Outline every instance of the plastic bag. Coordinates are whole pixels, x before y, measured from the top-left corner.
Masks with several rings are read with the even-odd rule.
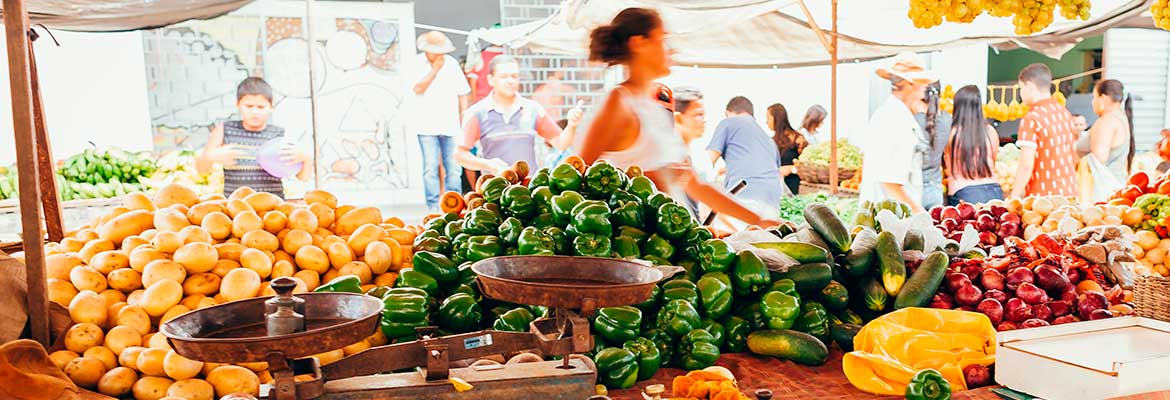
[[[921,213],[915,214],[905,219],[899,219],[893,212],[886,210],[880,210],[875,217],[883,232],[891,232],[895,237],[899,246],[902,246],[905,235],[911,229],[919,231],[922,235],[924,240],[924,248],[929,252],[943,247],[947,240],[942,230],[936,226],[928,213]],[[959,255],[968,252],[978,244],[978,233],[969,227],[964,232],[959,244]]]
[[[787,271],[787,268],[800,264],[796,260],[776,250],[770,249],[764,249],[753,246],[752,243],[776,242],[783,241],[775,235],[765,230],[744,230],[733,233],[723,240],[736,251],[750,250],[760,257],[767,267],[771,270],[781,272]]]
[[[1079,198],[1082,204],[1093,204],[1109,200],[1111,194],[1123,186],[1124,182],[1119,178],[1095,157],[1090,154],[1082,158],[1078,165],[1076,174],[1079,188]]]
[[[906,308],[885,315],[866,324],[854,338],[854,350],[843,357],[843,369],[850,383],[862,391],[880,395],[903,395],[908,383],[916,372],[931,367],[941,372],[955,391],[967,390],[962,368],[975,364],[987,366],[995,363],[996,343],[996,332],[989,319],[983,314],[963,311],[922,308]]]

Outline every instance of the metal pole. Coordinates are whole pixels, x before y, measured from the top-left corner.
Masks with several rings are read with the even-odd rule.
[[[315,67],[316,54],[315,49],[315,40],[313,26],[313,0],[305,0],[306,8],[305,28],[306,34],[308,56],[309,72],[309,88],[311,111],[311,120],[312,130],[311,134],[313,145],[313,173],[314,189],[320,189],[320,180],[319,176],[320,166],[318,162],[319,150],[317,104],[317,100],[315,84],[315,78],[316,74]]]
[[[23,0],[3,0],[3,20],[6,32],[8,62],[17,167],[19,174],[19,193],[22,229],[23,248],[25,252],[28,312],[32,338],[47,348],[50,346],[49,308],[44,267],[44,233],[41,226],[42,218],[38,173],[36,167],[37,149],[34,140],[34,119],[28,30],[27,11]]]
[[[837,103],[838,44],[838,0],[832,0],[832,30],[833,34],[831,40],[831,124],[830,171],[830,193],[835,195],[838,191],[838,164],[837,141],[837,118],[838,114]]]

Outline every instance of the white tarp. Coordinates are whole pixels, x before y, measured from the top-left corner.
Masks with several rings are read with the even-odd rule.
[[[126,31],[153,28],[173,24],[191,19],[206,19],[225,14],[251,2],[253,0],[27,0],[25,4],[32,24],[43,24],[51,29],[103,32]]]
[[[587,51],[589,29],[608,22],[618,11],[628,7],[647,7],[657,9],[665,21],[670,46],[677,52],[675,59],[678,64],[714,67],[793,67],[828,63],[829,56],[797,0],[567,0],[557,13],[546,19],[511,27],[474,31],[468,41],[483,40],[492,44],[526,48],[541,52],[584,55]],[[970,24],[945,23],[929,29],[916,29],[907,16],[909,2],[901,0],[840,0],[838,10],[839,57],[843,62],[883,57],[902,51],[925,51],[981,43],[1003,48],[1027,47],[1053,57],[1059,57],[1083,37],[1138,18],[1152,0],[1092,0],[1091,20],[1067,20],[1057,14],[1055,22],[1038,34],[1026,37],[1016,36],[1010,18],[999,18],[983,15]],[[830,36],[831,12],[829,0],[805,0],[816,24]]]

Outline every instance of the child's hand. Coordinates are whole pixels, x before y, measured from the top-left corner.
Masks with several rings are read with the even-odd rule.
[[[312,157],[308,153],[298,150],[295,147],[287,146],[281,149],[281,161],[288,163],[306,163],[311,161]]]
[[[209,152],[206,158],[214,163],[222,164],[224,166],[233,166],[237,164],[237,160],[243,153],[236,144],[225,144]]]

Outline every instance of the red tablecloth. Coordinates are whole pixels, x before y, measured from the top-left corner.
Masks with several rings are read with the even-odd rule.
[[[736,376],[742,391],[750,396],[758,389],[770,389],[773,393],[773,399],[897,399],[902,396],[887,397],[871,395],[854,388],[847,380],[841,366],[842,353],[834,349],[825,365],[813,367],[804,366],[770,357],[760,356],[749,353],[726,354],[719,358],[717,365],[727,368]],[[657,384],[664,384],[669,396],[673,379],[687,372],[679,369],[669,368],[660,370],[653,378],[638,383],[631,389],[610,391],[610,396],[615,399],[626,400],[642,400],[641,394],[646,386]],[[952,398],[957,400],[1000,399],[986,388],[981,388],[954,394]]]

